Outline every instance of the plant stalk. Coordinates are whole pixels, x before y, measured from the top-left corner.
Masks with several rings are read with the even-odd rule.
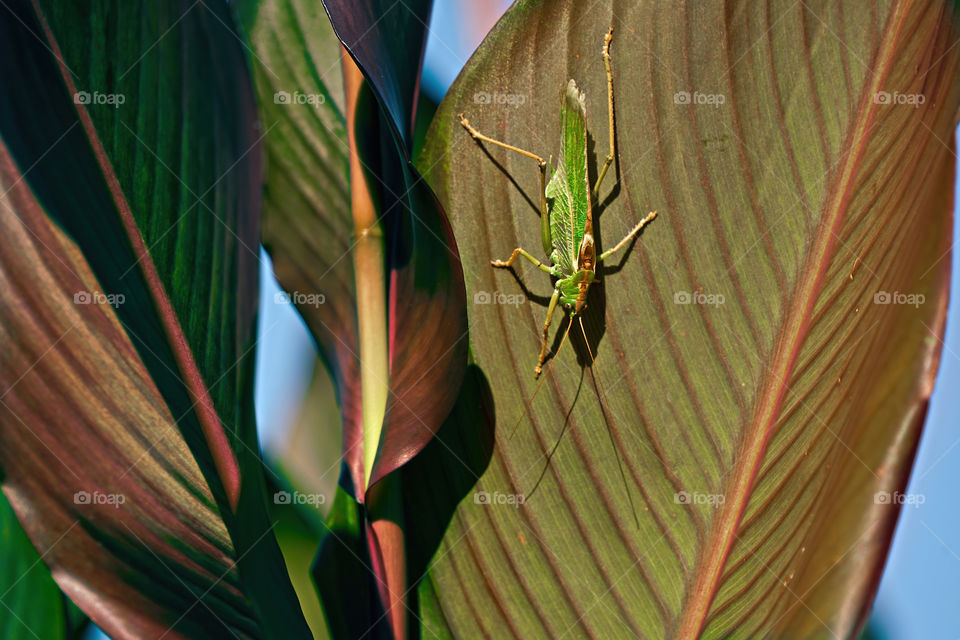
[[[356,139],[357,101],[364,79],[359,69],[346,51],[341,48],[341,57],[344,71],[352,210],[356,242],[353,251],[356,285],[360,358],[364,477],[364,487],[357,495],[365,497],[367,520],[366,537],[378,591],[386,620],[394,640],[406,640],[406,563],[402,525],[402,498],[399,474],[394,473],[381,480],[371,490],[370,480],[384,421],[389,389],[389,355],[385,249],[383,231],[378,219],[365,172],[359,156]]]
[[[341,55],[344,74],[352,213],[354,222],[355,243],[352,254],[355,273],[360,365],[364,476],[364,485],[357,495],[363,495],[368,487],[383,425],[388,394],[389,375],[386,294],[385,253],[383,231],[379,223],[364,169],[358,154],[355,131],[357,98],[364,81],[362,74],[346,50],[342,49]]]

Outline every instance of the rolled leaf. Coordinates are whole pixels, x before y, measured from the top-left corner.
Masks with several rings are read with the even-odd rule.
[[[421,71],[432,4],[432,0],[412,0],[408,2],[392,2],[388,0],[365,0],[357,2],[346,0],[324,0],[324,4],[339,38],[370,83],[388,117],[388,122],[407,154],[412,149]]]
[[[346,478],[353,487],[363,487],[361,410],[354,268],[350,253],[354,242],[347,163],[348,148],[343,111],[343,86],[339,42],[321,5],[294,4],[277,0],[245,0],[238,6],[250,46],[266,156],[262,240],[272,259],[274,271],[289,301],[295,304],[315,339],[322,361],[332,376],[342,416],[343,452],[351,462]],[[338,429],[341,425],[313,425],[315,429]]]

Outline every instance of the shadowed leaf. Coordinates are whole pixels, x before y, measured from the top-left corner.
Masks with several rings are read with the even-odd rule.
[[[329,0],[325,3],[337,34],[363,73],[380,108],[359,100],[357,122],[358,149],[385,234],[390,288],[388,296],[390,343],[390,396],[370,485],[410,460],[432,437],[452,407],[465,369],[466,343],[463,280],[455,241],[440,205],[407,158],[412,145],[420,72],[431,4],[430,0],[390,5],[376,1],[345,4]]]
[[[251,41],[268,155],[264,237],[273,258],[279,281],[287,290],[325,294],[324,305],[297,305],[317,340],[324,361],[333,376],[343,417],[343,488],[361,503],[371,499],[366,490],[415,456],[429,442],[453,406],[466,363],[466,323],[462,276],[453,236],[435,198],[408,161],[429,2],[395,6],[394,19],[378,11],[376,3],[326,5],[348,46],[368,73],[343,113],[327,100],[309,104],[277,104],[272,98],[282,91],[328,96],[334,51],[327,23],[316,13],[277,0],[242,4],[241,11]],[[377,561],[370,563],[374,579],[361,580],[372,597],[377,589],[384,600],[405,590],[399,528],[391,515],[402,511],[382,498],[356,530],[353,541]],[[317,562],[318,582],[334,635],[376,621],[366,600],[339,616],[340,593],[356,589],[340,582],[365,577],[335,571],[338,566],[353,566],[354,560],[335,534],[327,534]],[[366,301],[367,327],[386,327],[383,335],[368,331],[383,348],[368,355],[363,373],[388,388],[384,418],[364,416],[365,404],[380,391],[372,388],[370,398],[361,394],[359,298]],[[353,122],[357,162],[350,203],[345,122]],[[360,258],[372,258],[359,282],[370,288],[383,268],[385,295],[361,293],[355,272]],[[377,451],[365,451],[364,417],[380,430],[365,434]],[[396,605],[389,624],[402,628]],[[350,210],[359,202],[370,207],[362,212]],[[364,33],[356,39],[348,35],[356,28]],[[313,45],[304,52],[303,41]]]
[[[382,608],[375,598],[375,585],[371,579],[375,575],[364,540],[365,535],[362,508],[347,492],[340,490],[336,493],[324,528],[325,534],[318,549],[312,570],[313,576],[324,605],[332,638],[358,638],[370,633],[375,638],[383,637],[388,630],[383,622]],[[378,627],[374,621],[382,622]]]

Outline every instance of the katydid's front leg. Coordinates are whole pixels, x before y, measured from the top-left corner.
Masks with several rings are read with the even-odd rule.
[[[560,289],[555,289],[548,306],[547,316],[543,326],[542,346],[539,355],[537,364],[535,368],[535,377],[538,378],[541,373],[543,364],[547,353],[549,330],[553,315],[556,308],[560,293]]]
[[[593,197],[597,199],[600,186],[615,156],[614,116],[613,107],[613,87],[612,74],[610,62],[609,46],[612,39],[613,28],[611,27],[605,38],[602,53],[604,61],[607,79],[608,112],[609,153],[606,157],[603,165],[593,189]]]
[[[538,377],[541,373],[543,363],[546,357],[549,333],[549,328],[560,294],[560,290],[556,287],[548,305],[547,316],[543,328],[542,346],[539,354],[537,366],[535,368],[535,376]],[[524,257],[540,269],[549,274],[553,274],[553,270],[531,256],[528,252],[519,247],[514,250],[509,259],[505,261],[498,260],[490,261],[494,267],[505,268],[510,268],[518,255]]]
[[[533,153],[486,136],[473,127],[461,112],[458,116],[461,124],[470,134],[474,140],[487,142],[536,160],[538,164],[540,175],[540,204],[541,234],[542,244],[545,254],[549,256],[552,250],[552,242],[546,198],[546,174],[547,162],[541,157]]]

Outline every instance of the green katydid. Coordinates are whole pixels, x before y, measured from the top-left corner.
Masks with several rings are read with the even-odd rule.
[[[641,229],[657,215],[656,211],[651,212],[630,230],[626,236],[612,248],[596,257],[593,233],[593,201],[597,199],[600,186],[615,156],[613,85],[609,48],[613,32],[612,27],[605,37],[602,52],[607,78],[609,150],[592,191],[590,187],[587,168],[587,136],[585,98],[573,79],[569,80],[563,97],[561,109],[562,150],[557,170],[550,167],[551,175],[547,183],[547,162],[538,155],[483,135],[460,113],[458,119],[476,141],[490,143],[537,160],[540,172],[541,239],[544,251],[550,258],[552,266],[546,265],[522,248],[516,248],[507,260],[492,260],[491,264],[498,268],[510,268],[518,256],[525,258],[542,271],[557,278],[543,327],[542,344],[534,376],[539,377],[547,355],[549,328],[558,302],[569,313],[571,321],[584,309],[589,285],[595,281],[595,266],[628,244]],[[548,198],[553,202],[548,209]]]
[[[540,206],[542,247],[553,265],[546,265],[518,246],[507,260],[491,260],[492,267],[509,268],[520,255],[542,271],[556,278],[555,287],[549,303],[535,375],[539,379],[547,354],[550,324],[558,303],[567,311],[570,320],[557,351],[563,348],[574,318],[578,320],[591,361],[595,364],[580,314],[585,307],[588,289],[595,280],[596,266],[627,245],[658,213],[654,210],[634,226],[620,242],[597,257],[593,234],[593,203],[597,200],[600,186],[615,157],[613,94],[613,79],[609,49],[613,34],[612,27],[605,36],[602,51],[607,81],[609,150],[592,190],[589,183],[587,160],[587,135],[585,97],[572,78],[567,84],[561,104],[561,154],[556,171],[551,165],[549,183],[547,179],[548,163],[539,155],[486,136],[473,127],[463,114],[459,114],[460,123],[478,143],[486,142],[537,160],[540,173]],[[626,476],[618,455],[619,472],[626,488]],[[540,388],[541,380],[520,419],[519,424]],[[639,523],[629,490],[627,494],[638,528]],[[597,375],[603,408],[605,393]]]

